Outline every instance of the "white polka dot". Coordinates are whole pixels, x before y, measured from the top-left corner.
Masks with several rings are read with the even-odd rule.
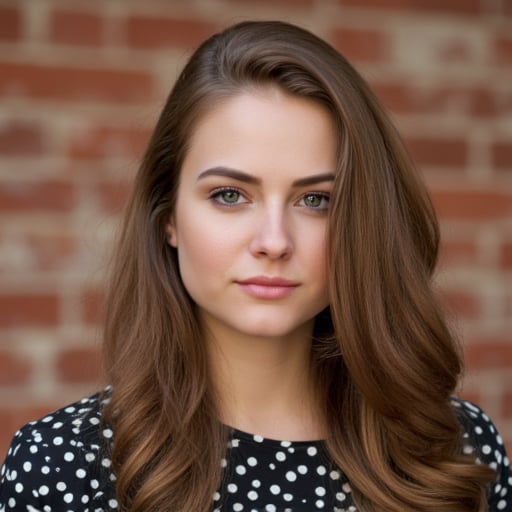
[[[320,487],[316,487],[315,492],[316,495],[319,496],[325,496],[326,493],[326,489],[324,487],[318,486]]]
[[[227,487],[228,492],[233,493],[237,492],[238,488],[236,484],[232,483],[229,483]]]
[[[252,467],[256,466],[257,464],[257,459],[254,457],[249,457],[247,460],[247,464]]]
[[[242,511],[244,507],[243,506],[241,503],[235,503],[233,506],[233,510],[234,512],[238,512]]]
[[[108,503],[111,508],[117,508],[118,504],[117,500],[115,499],[110,499]]]
[[[15,490],[17,493],[21,493],[22,492],[24,488],[22,484],[18,482],[18,483],[15,484]]]
[[[300,474],[305,475],[308,471],[308,470],[307,466],[303,465],[299,465],[297,469]]]
[[[78,469],[75,474],[77,478],[81,479],[85,478],[87,474],[85,470],[83,469]]]
[[[218,501],[219,500],[221,495],[220,494],[218,491],[216,492],[215,492],[213,497],[214,501]]]
[[[339,492],[337,493],[336,494],[336,498],[337,500],[342,502],[345,501],[346,497],[345,493]]]
[[[276,453],[275,457],[278,461],[282,462],[286,460],[286,456],[284,452],[279,451],[279,452]]]
[[[498,511],[499,510],[505,510],[506,506],[507,506],[507,502],[504,500],[500,500],[497,504]]]
[[[277,509],[276,509],[275,505],[269,504],[265,506],[265,512],[276,512]]]
[[[83,504],[87,504],[89,501],[89,496],[85,495],[84,494],[81,498],[82,505]]]
[[[482,453],[486,454],[487,455],[491,453],[491,451],[492,451],[490,446],[488,445],[484,445],[482,448]]]
[[[110,429],[104,429],[102,432],[103,436],[108,439],[112,438],[113,434],[113,431]]]
[[[253,438],[254,441],[260,443],[261,443],[265,440],[264,439],[261,435],[254,435]]]
[[[326,467],[321,465],[322,466],[318,466],[316,471],[317,471],[318,474],[322,476],[326,474],[327,472],[327,471]]]
[[[289,493],[285,493],[284,495],[283,493],[283,499],[288,502],[292,501],[293,499],[293,495]]]
[[[307,454],[310,456],[314,456],[316,455],[318,451],[316,447],[312,446],[309,446],[307,450]]]
[[[258,498],[258,493],[256,491],[252,490],[250,491],[249,491],[247,495],[250,500],[253,501],[257,500]]]
[[[246,472],[246,468],[242,465],[238,465],[235,470],[237,474],[242,475],[244,475]]]
[[[270,487],[270,492],[275,495],[279,494],[281,490],[279,486],[275,484]]]
[[[50,473],[50,467],[45,465],[41,467],[41,473],[45,474],[46,475]]]
[[[288,481],[292,482],[296,481],[297,477],[296,473],[292,471],[288,471],[285,476]]]
[[[8,504],[10,508],[14,508],[16,505],[16,501],[15,499],[11,497],[10,499],[9,497]]]
[[[257,488],[259,488],[261,485],[261,481],[256,479],[251,482],[252,487]]]
[[[341,475],[340,476],[340,472],[338,471],[332,470],[329,475],[332,480],[339,480]]]
[[[40,495],[44,496],[48,495],[49,491],[49,487],[45,485],[43,485],[39,487],[38,492]]]
[[[69,462],[73,461],[75,457],[73,453],[71,452],[66,452],[64,455],[64,460],[68,462]]]
[[[63,438],[59,436],[53,439],[53,444],[57,446],[59,446],[63,444]]]
[[[319,508],[324,508],[325,504],[323,500],[317,500],[315,503],[316,507]]]
[[[58,482],[56,486],[57,490],[62,492],[66,490],[67,487],[65,483],[61,481],[62,482]]]
[[[73,501],[74,497],[72,493],[66,493],[63,498],[65,502],[69,504],[70,503]]]
[[[23,464],[23,470],[26,472],[30,472],[32,468],[32,466],[31,462],[27,461]]]

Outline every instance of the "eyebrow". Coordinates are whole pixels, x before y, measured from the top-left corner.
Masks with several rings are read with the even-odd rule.
[[[200,173],[197,179],[198,181],[209,176],[219,176],[231,178],[235,180],[250,184],[259,185],[261,184],[261,179],[239,170],[221,166],[210,168]],[[308,186],[323,182],[330,182],[335,180],[335,173],[323,173],[309,176],[295,180],[292,184],[293,187],[299,187]]]

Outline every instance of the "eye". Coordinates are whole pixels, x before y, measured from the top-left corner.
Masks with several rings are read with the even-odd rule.
[[[329,194],[323,193],[307,193],[299,200],[299,205],[308,208],[316,210],[323,211],[327,210],[329,203]]]
[[[221,189],[216,189],[210,193],[209,198],[215,202],[222,205],[231,206],[241,204],[247,202],[244,197],[242,193],[238,189],[234,188],[223,188]]]

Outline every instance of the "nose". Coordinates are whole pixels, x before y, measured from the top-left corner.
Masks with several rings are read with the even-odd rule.
[[[283,208],[278,205],[264,209],[260,213],[259,218],[253,220],[255,221],[253,235],[250,242],[250,251],[256,257],[266,257],[272,260],[288,259],[291,255],[293,251],[293,247],[290,222]]]

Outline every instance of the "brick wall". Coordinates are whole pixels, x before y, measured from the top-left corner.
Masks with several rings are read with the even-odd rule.
[[[462,394],[478,401],[496,421],[512,452],[512,35],[512,4],[511,0],[147,0],[0,0],[0,425],[0,453],[19,424],[99,388],[100,301],[110,241],[139,160],[162,103],[190,48],[216,29],[245,18],[278,18],[302,24],[334,43],[357,65],[389,108],[423,170],[442,221],[444,245],[438,282],[465,346],[468,367]]]

